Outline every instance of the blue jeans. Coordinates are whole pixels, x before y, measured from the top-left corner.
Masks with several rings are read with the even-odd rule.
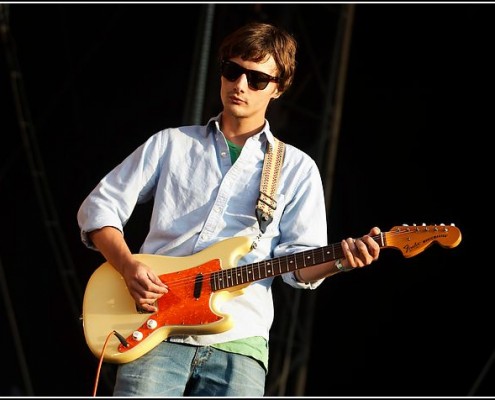
[[[169,342],[164,341],[147,353],[129,363],[120,364],[117,369],[116,381],[113,396],[138,396],[147,397],[168,396],[172,397],[183,396],[205,396],[262,397],[264,393],[266,372],[262,365],[252,358],[242,355],[230,353],[207,346],[194,346]]]

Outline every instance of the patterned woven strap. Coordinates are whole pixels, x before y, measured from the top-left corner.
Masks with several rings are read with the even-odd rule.
[[[257,203],[256,210],[256,214],[260,227],[261,232],[265,232],[266,228],[273,219],[274,212],[277,206],[275,198],[278,184],[278,180],[280,175],[284,157],[285,143],[275,138],[274,149],[267,141],[267,148],[265,156],[260,186],[260,194]]]

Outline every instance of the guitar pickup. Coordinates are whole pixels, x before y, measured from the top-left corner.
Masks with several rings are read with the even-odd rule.
[[[195,299],[199,299],[199,298],[201,294],[203,282],[203,275],[201,274],[197,274],[199,275],[196,275],[194,286],[194,291],[193,295]]]

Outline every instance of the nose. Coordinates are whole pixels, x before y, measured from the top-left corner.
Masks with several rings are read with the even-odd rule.
[[[246,73],[242,73],[237,79],[235,82],[237,87],[237,85],[242,85],[242,87],[244,87],[248,86],[248,80],[247,75]]]

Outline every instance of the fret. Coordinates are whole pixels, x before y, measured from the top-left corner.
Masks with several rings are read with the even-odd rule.
[[[280,273],[283,273],[290,272],[289,266],[289,262],[288,260],[293,257],[290,255],[286,256],[283,256],[283,261],[284,259],[283,266],[283,272],[281,267],[280,269]],[[282,259],[281,257],[280,262],[282,265]]]
[[[294,268],[292,268],[292,270],[296,270],[300,268],[300,262],[298,262],[298,260],[297,253],[295,256],[294,254],[292,258],[293,260]]]
[[[217,290],[217,284],[216,279],[217,273],[215,272],[211,274],[210,279],[210,287],[213,292]]]
[[[231,287],[233,286],[232,277],[232,269],[226,269],[226,283],[227,287]]]
[[[260,263],[258,262],[256,263],[254,263],[253,266],[256,265],[256,270],[258,273],[258,279],[262,279],[262,275],[260,267]]]
[[[326,262],[326,260],[324,248],[322,249],[315,249],[314,254],[314,262],[315,264],[319,264],[325,262]]]
[[[298,268],[297,267],[296,258],[291,256],[288,263],[288,271],[293,271]]]
[[[253,282],[253,277],[252,268],[250,268],[250,265],[246,265],[244,268],[245,276],[245,281],[246,283],[251,282]]]
[[[251,265],[246,265],[245,268],[246,278],[246,282],[253,282],[255,279],[253,269]]]
[[[306,252],[302,252],[297,254],[296,253],[295,257],[298,261],[298,266],[299,264],[300,268],[304,268],[307,266],[306,261],[306,255],[305,257]]]
[[[315,265],[315,260],[314,255],[315,257],[315,251],[313,250],[309,250],[311,251],[308,251],[307,259],[310,263],[307,265],[311,266]]]
[[[249,282],[247,271],[247,268],[245,267],[240,267],[242,268],[238,268],[240,277],[241,277],[241,284],[243,284],[247,282]]]
[[[223,270],[220,276],[220,287],[221,289],[225,289],[227,284],[227,278],[225,270]]]
[[[215,273],[216,277],[215,280],[215,284],[216,290],[220,290],[222,287],[222,285],[221,284],[223,271],[218,271],[220,272]]]
[[[229,271],[226,269],[225,268],[223,275],[223,279],[222,281],[224,290],[225,289],[230,287],[229,282]]]
[[[282,273],[281,271],[280,258],[276,258],[271,260],[267,264],[271,266],[271,269],[272,273],[270,274],[271,276],[278,275]]]
[[[232,274],[234,279],[235,277],[235,284],[233,281],[233,285],[236,285],[242,284],[243,281],[241,273],[242,273],[242,267],[235,267],[237,268],[232,268]]]
[[[253,266],[253,264],[251,264],[251,271],[253,275],[252,279],[250,279],[254,282],[256,279],[257,281],[256,276],[256,270]],[[258,278],[260,278],[260,275],[258,270]]]
[[[254,269],[251,263],[250,265],[246,265],[246,280],[247,282],[251,282],[255,281],[255,276]]]

